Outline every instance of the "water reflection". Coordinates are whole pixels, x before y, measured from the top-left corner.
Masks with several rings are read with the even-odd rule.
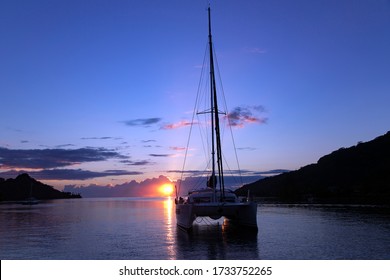
[[[272,205],[260,205],[258,211],[259,233],[245,230],[225,223],[223,219],[215,221],[207,219],[199,219],[190,233],[176,227],[175,206],[172,199],[150,198],[95,198],[97,199],[60,200],[29,206],[13,204],[0,204],[0,259],[162,259],[390,259],[390,214],[388,209],[368,207],[314,206]]]
[[[261,243],[261,259],[327,259],[390,259],[390,214],[387,207],[381,207],[357,205],[265,205],[260,208],[261,227],[259,227],[259,239]]]
[[[0,205],[0,254],[1,258],[28,259],[255,259],[259,258],[256,233],[240,230],[219,220],[199,219],[191,232],[183,231],[176,227],[175,206],[172,198],[164,199],[96,198],[77,200],[61,200],[32,206],[10,205]]]
[[[177,259],[258,259],[259,256],[256,231],[243,229],[227,223],[222,219],[217,222],[206,221],[203,219],[200,224],[194,224],[193,229],[188,232],[177,227],[177,234],[176,238],[177,246]]]
[[[175,244],[175,240],[174,229],[175,223],[172,216],[173,212],[174,203],[171,197],[170,197],[163,201],[164,214],[165,218],[166,245],[167,249],[167,259],[176,259]]]

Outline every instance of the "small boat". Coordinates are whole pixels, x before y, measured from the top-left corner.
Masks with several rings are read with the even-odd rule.
[[[209,176],[205,177],[204,184],[202,188],[190,191],[186,197],[180,197],[177,189],[175,202],[176,206],[176,215],[177,225],[183,229],[190,230],[197,217],[209,217],[216,220],[222,217],[240,226],[251,228],[257,230],[257,204],[249,200],[249,195],[247,198],[241,199],[232,191],[225,188],[223,161],[220,128],[220,123],[219,116],[221,112],[218,107],[217,93],[215,77],[214,64],[213,47],[211,31],[211,16],[210,7],[208,7],[208,39],[210,78],[209,76],[210,94],[207,100],[210,100],[210,109],[197,114],[206,114],[210,116],[208,121],[211,125],[211,146],[210,151],[211,159]]]

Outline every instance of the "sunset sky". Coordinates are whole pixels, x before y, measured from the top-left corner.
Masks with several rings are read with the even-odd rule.
[[[36,178],[61,189],[65,185],[115,185],[134,180],[138,182],[163,175],[175,180],[180,177],[187,139],[207,40],[207,0],[146,1],[120,0],[68,0],[64,1],[40,0],[2,0],[0,5],[0,177],[10,178],[25,170]],[[215,49],[229,112],[234,117],[233,128],[240,165],[245,174],[253,176],[274,169],[296,169],[316,161],[322,156],[341,147],[353,146],[360,141],[368,141],[390,130],[390,1],[321,0],[216,0],[211,2]],[[202,168],[196,148],[189,153],[187,170],[195,171]]]

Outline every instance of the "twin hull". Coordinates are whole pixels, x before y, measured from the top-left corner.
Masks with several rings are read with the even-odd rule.
[[[252,228],[257,229],[257,204],[253,202],[231,203],[226,202],[224,203],[198,203],[194,204],[190,203],[178,204],[176,206],[176,213],[177,225],[185,229],[191,229],[194,221],[198,217],[204,217],[219,218],[223,216],[233,222],[239,225]]]

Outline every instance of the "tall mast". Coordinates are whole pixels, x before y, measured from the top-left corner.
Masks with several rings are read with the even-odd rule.
[[[215,192],[215,187],[216,183],[215,180],[215,173],[216,169],[215,164],[215,157],[217,158],[218,174],[218,180],[220,185],[221,193],[221,200],[223,200],[225,196],[224,189],[223,166],[222,163],[222,155],[220,135],[219,118],[219,114],[217,98],[217,92],[216,87],[214,66],[213,53],[213,48],[211,30],[211,18],[210,5],[208,8],[209,35],[209,45],[210,67],[210,85],[211,111],[211,115],[212,153],[212,182]],[[215,148],[216,150],[216,156],[215,153]]]

